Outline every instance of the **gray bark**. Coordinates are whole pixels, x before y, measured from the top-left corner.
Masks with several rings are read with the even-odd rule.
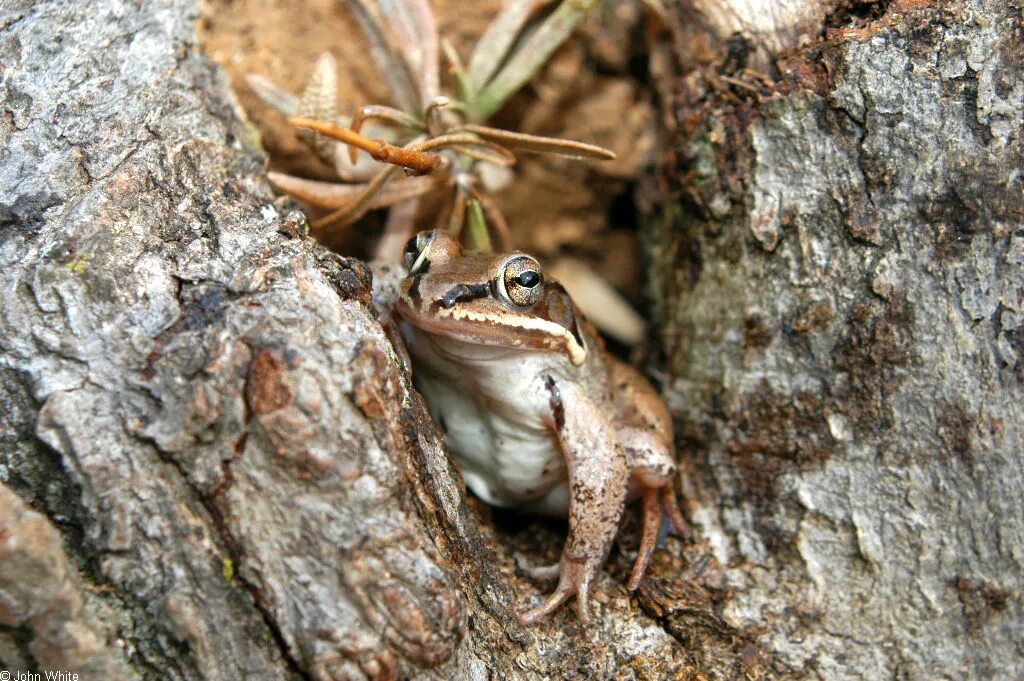
[[[714,81],[721,61],[673,80],[671,114],[682,132],[668,174],[683,179],[686,200],[664,203],[650,222],[660,326],[671,382],[670,399],[688,442],[693,509],[735,590],[722,608],[726,621],[744,630],[754,628],[779,672],[809,679],[1017,679],[1024,671],[1024,342],[1024,84],[1021,6],[1017,1],[967,0],[949,3],[893,3],[885,15],[858,28],[831,32],[824,41],[779,60],[781,74],[770,89],[750,79],[746,88]],[[675,44],[685,45],[691,29],[678,25]]]
[[[540,626],[523,630],[514,617],[550,588],[526,579],[515,560],[539,563],[556,555],[562,532],[542,526],[534,538],[501,532],[469,506],[460,480],[371,310],[366,266],[331,255],[303,235],[303,219],[272,195],[221,74],[196,52],[193,2],[53,2],[0,5],[0,373],[0,663],[8,669],[77,671],[84,678],[740,678],[1010,678],[1021,660],[1021,267],[1021,77],[1012,55],[1021,31],[1000,3],[922,9],[876,28],[874,39],[839,38],[806,59],[829,68],[757,104],[694,97],[691,80],[664,77],[675,101],[707,107],[708,119],[678,151],[681,161],[698,169],[690,205],[663,204],[651,235],[674,407],[686,446],[689,511],[706,543],[670,541],[635,598],[622,585],[630,563],[629,533],[595,588],[599,622],[585,630],[567,608]]]
[[[359,262],[333,256],[304,235],[304,220],[275,200],[263,179],[263,160],[233,105],[222,75],[198,53],[194,39],[195,5],[185,0],[124,4],[110,0],[80,8],[75,2],[5,3],[0,18],[0,181],[2,200],[0,356],[3,397],[0,469],[0,660],[7,670],[78,672],[81,678],[272,679],[454,678],[583,676],[659,678],[696,671],[694,657],[625,594],[621,577],[603,576],[601,624],[586,632],[568,610],[538,628],[520,628],[515,615],[538,602],[548,587],[526,580],[512,553],[468,507],[461,481],[371,310],[368,270]],[[548,557],[523,548],[525,558],[536,563]],[[550,547],[562,533],[546,529]]]
[[[389,344],[367,311],[368,271],[360,264],[334,258],[301,235],[302,216],[279,217],[261,177],[262,165],[230,105],[222,77],[195,51],[195,9],[191,3],[95,3],[84,13],[73,3],[7,5],[3,19],[3,261],[4,482],[57,523],[83,583],[75,594],[100,610],[109,661],[137,677],[214,679],[372,676],[447,659],[462,636],[466,616],[448,563],[442,563],[423,522],[414,522],[416,504],[404,427],[410,399],[394,368]],[[68,657],[35,654],[34,643],[44,633],[30,611],[16,608],[3,620],[5,649],[20,650],[28,669],[63,669]],[[0,612],[17,596],[27,575],[5,570],[0,575]],[[17,533],[23,521],[4,514],[4,528]],[[422,448],[441,456],[429,430]]]

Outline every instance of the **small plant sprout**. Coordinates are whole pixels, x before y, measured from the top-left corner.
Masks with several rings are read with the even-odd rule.
[[[500,171],[513,165],[519,152],[553,154],[584,159],[614,159],[614,153],[601,147],[571,140],[531,135],[490,127],[484,123],[543,66],[597,0],[511,0],[496,17],[477,44],[465,66],[451,45],[438,38],[434,16],[427,0],[350,0],[349,4],[393,100],[392,105],[374,104],[362,107],[350,118],[340,118],[337,111],[337,66],[329,53],[321,56],[301,96],[295,97],[257,76],[250,75],[247,82],[265,103],[286,115],[312,149],[335,169],[339,182],[324,182],[276,172],[268,173],[272,185],[304,202],[331,211],[310,224],[316,233],[348,227],[370,210],[390,207],[384,235],[377,248],[376,257],[395,262],[412,231],[422,196],[441,189],[450,194],[438,223],[476,250],[512,250],[507,224],[490,196]],[[441,93],[440,60],[444,53],[456,93]]]

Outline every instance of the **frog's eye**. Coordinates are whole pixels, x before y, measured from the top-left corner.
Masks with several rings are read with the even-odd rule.
[[[408,240],[403,250],[403,263],[409,275],[420,274],[424,273],[429,266],[429,261],[426,257],[428,248],[434,237],[434,231],[425,231],[415,235]]]
[[[507,261],[502,275],[499,280],[501,292],[505,298],[517,306],[526,307],[532,306],[540,300],[544,291],[542,270],[538,262],[529,256],[517,256]]]

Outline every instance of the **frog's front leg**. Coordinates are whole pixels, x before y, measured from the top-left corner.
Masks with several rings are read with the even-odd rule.
[[[566,460],[569,490],[569,532],[558,567],[559,580],[555,590],[542,605],[521,615],[520,622],[526,625],[544,617],[575,594],[579,619],[586,624],[590,621],[589,590],[595,575],[600,571],[614,539],[624,509],[629,471],[626,454],[618,442],[615,429],[608,417],[576,383],[570,381],[558,382],[553,376],[543,376],[544,387],[548,394],[551,413],[550,424]]]

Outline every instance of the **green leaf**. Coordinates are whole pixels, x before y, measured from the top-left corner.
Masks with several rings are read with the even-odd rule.
[[[468,251],[473,252],[493,252],[488,228],[482,205],[475,199],[468,199],[467,206],[466,222],[468,227]]]
[[[559,7],[547,17],[535,31],[519,45],[500,71],[467,106],[470,122],[477,122],[485,120],[499,110],[509,98],[534,76],[547,61],[553,53],[569,36],[577,24],[600,0],[563,0]]]
[[[470,92],[475,93],[480,91],[501,65],[527,22],[539,11],[550,4],[552,0],[511,0],[489,25],[483,35],[477,42],[468,64],[467,83]]]

